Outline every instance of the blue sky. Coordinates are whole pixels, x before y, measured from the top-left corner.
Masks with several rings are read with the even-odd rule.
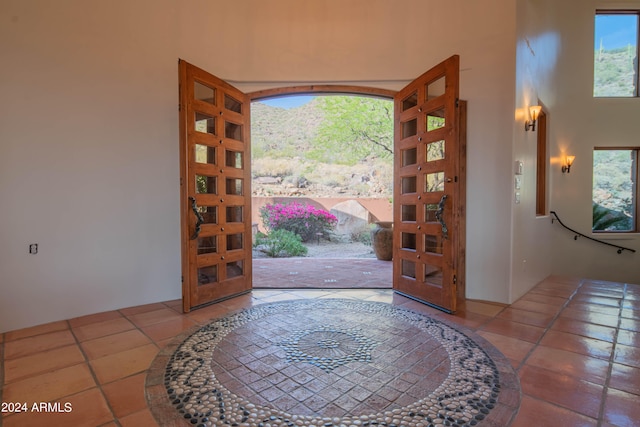
[[[301,95],[297,96],[289,96],[269,99],[259,101],[268,105],[288,109],[298,107],[305,104],[309,102],[315,98],[315,96]]]
[[[606,50],[624,47],[630,45],[635,46],[637,43],[637,15],[597,15],[595,29],[595,50],[599,49],[601,41],[604,49]]]

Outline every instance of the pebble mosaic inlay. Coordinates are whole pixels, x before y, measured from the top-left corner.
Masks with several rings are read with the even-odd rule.
[[[366,338],[359,329],[341,329],[328,325],[317,328],[296,331],[288,338],[279,344],[285,351],[288,362],[306,362],[320,368],[326,372],[330,372],[338,367],[354,361],[371,362],[371,349],[377,345],[376,341]]]
[[[292,301],[261,305],[218,319],[199,329],[182,342],[169,358],[164,374],[164,386],[173,407],[190,424],[200,426],[250,426],[254,427],[295,426],[401,426],[422,427],[443,425],[460,427],[480,425],[496,406],[501,392],[500,373],[495,363],[484,349],[463,332],[438,320],[384,303],[328,299]],[[355,403],[361,395],[361,405],[336,415],[300,413],[263,398],[257,383],[272,388],[267,380],[278,373],[278,369],[318,370],[325,384],[344,381],[359,372],[371,374],[344,394]],[[388,401],[382,410],[367,412],[360,408],[371,408],[382,399],[373,392],[367,381],[388,382],[387,386],[405,384],[408,390],[398,402]],[[236,370],[241,370],[247,383],[251,381],[252,388],[232,377]],[[257,362],[252,353],[273,360],[273,366]],[[420,381],[422,373],[435,381],[431,387]],[[269,325],[262,336],[260,324]],[[293,321],[299,326],[294,330],[288,329]],[[395,338],[407,335],[414,337],[401,340]],[[410,388],[412,381],[422,386]],[[300,382],[311,381],[302,375]]]

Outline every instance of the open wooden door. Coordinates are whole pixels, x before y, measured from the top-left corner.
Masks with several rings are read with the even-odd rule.
[[[179,60],[180,92],[181,208],[181,225],[183,292],[183,310],[187,312],[194,308],[251,291],[252,254],[250,168],[250,124],[249,113],[250,103],[247,96],[232,86],[210,74],[184,61]]]
[[[400,91],[395,97],[394,150],[394,261],[393,287],[395,291],[452,313],[456,310],[459,280],[464,266],[464,153],[465,145],[459,138],[465,135],[460,126],[461,119],[466,113],[466,104],[459,102],[459,57],[455,55],[431,69]]]

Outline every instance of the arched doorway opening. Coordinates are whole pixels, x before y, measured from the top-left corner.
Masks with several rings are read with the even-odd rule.
[[[386,96],[372,95],[372,90],[365,90],[366,97],[356,93],[359,88],[349,87],[333,93],[298,91],[282,96],[279,89],[273,97],[263,97],[251,103],[252,217],[254,230],[253,271],[253,288],[282,289],[389,289],[392,285],[392,258],[376,258],[371,241],[372,230],[377,222],[392,222],[393,176],[393,100]],[[334,226],[315,230],[314,225],[323,225],[326,215],[338,220]],[[302,242],[295,241],[288,229],[304,237]],[[302,222],[307,228],[299,231]]]

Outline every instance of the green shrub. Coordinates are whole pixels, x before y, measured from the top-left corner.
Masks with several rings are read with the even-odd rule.
[[[372,246],[372,240],[371,233],[373,226],[365,226],[358,230],[353,232],[351,235],[351,241],[356,242],[362,243],[368,246]]]
[[[595,231],[628,231],[633,229],[632,218],[623,212],[607,208],[593,202],[593,225],[592,229]]]
[[[279,257],[302,256],[307,255],[307,249],[301,242],[300,236],[290,231],[282,229],[278,229],[273,231],[267,235],[261,233],[257,235],[256,242],[256,246],[262,246],[261,250],[270,257]]]

